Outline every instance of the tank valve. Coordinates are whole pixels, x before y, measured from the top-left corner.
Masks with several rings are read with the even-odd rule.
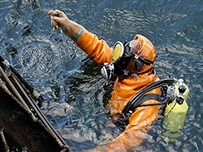
[[[180,85],[178,89],[181,94],[182,94],[186,91],[186,87],[182,85],[181,86]]]

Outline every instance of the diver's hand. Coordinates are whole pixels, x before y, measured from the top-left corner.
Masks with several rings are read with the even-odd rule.
[[[51,10],[47,13],[50,15],[51,19],[51,25],[56,28],[61,28],[64,33],[65,34],[71,38],[75,37],[79,32],[81,30],[82,26],[71,20],[67,17],[65,13],[59,10]]]
[[[68,25],[70,21],[69,20],[67,16],[61,11],[57,10],[51,10],[47,13],[50,15],[51,19],[51,25],[56,28],[60,28],[59,27],[63,28],[63,27]]]

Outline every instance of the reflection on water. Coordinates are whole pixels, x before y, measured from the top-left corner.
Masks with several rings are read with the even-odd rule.
[[[203,151],[202,139],[203,135],[201,116],[203,111],[202,104],[203,80],[202,76],[203,72],[202,52],[203,26],[202,19],[199,17],[203,15],[203,5],[200,0],[190,1],[176,1],[172,0],[139,2],[141,1],[128,0],[122,2],[114,0],[110,1],[106,0],[67,1],[33,0],[2,0],[0,4],[1,23],[0,28],[0,51],[2,56],[7,59],[28,82],[41,93],[47,101],[43,110],[52,124],[66,140],[68,144],[79,151],[84,148],[90,148],[98,144],[112,139],[120,133],[112,124],[108,114],[108,109],[106,105],[110,95],[112,85],[104,80],[100,74],[100,67],[88,59],[87,57],[72,41],[57,30],[52,30],[47,12],[51,9],[60,9],[66,12],[68,16],[99,36],[99,38],[106,40],[108,44],[112,46],[117,40],[123,41],[132,39],[135,34],[138,33],[145,35],[153,42],[157,49],[157,61],[155,65],[158,75],[162,78],[174,77],[178,78],[181,77],[185,79],[191,90],[188,101],[189,111],[186,117],[184,130],[180,130],[180,135],[176,142],[166,142],[162,136],[164,131],[161,125],[161,121],[156,123],[144,142],[140,146],[137,150],[154,151]]]

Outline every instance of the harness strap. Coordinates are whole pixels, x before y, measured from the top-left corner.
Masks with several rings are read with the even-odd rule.
[[[157,88],[165,84],[171,84],[175,82],[175,80],[173,79],[164,79],[155,82],[149,85],[140,91],[134,96],[133,96],[124,108],[121,113],[117,120],[116,125],[121,127],[124,130],[128,123],[128,121],[130,117],[137,107],[144,106],[154,106],[166,104],[167,100],[163,100],[165,101],[162,103],[161,102],[152,104],[141,104],[145,101],[150,100],[155,100],[160,101],[162,97],[160,95],[156,94],[145,94],[149,91]]]
[[[143,106],[141,104],[146,101],[149,100],[155,100],[160,101],[160,95],[156,94],[148,94],[144,95],[144,96],[140,98],[140,100],[135,103],[132,107],[134,109],[139,106]]]
[[[116,125],[120,127],[122,129],[123,129],[127,126],[129,118],[137,107],[141,107],[143,102],[147,101],[148,100],[155,100],[159,101],[160,97],[160,95],[156,94],[146,94],[144,95],[140,98],[133,104],[131,106],[127,112],[120,115],[118,119],[117,120]],[[145,106],[144,104],[143,106]]]
[[[122,114],[124,114],[128,112],[131,108],[132,105],[136,105],[138,106],[141,104],[136,104],[137,100],[138,101],[149,91],[159,87],[164,84],[171,84],[176,81],[173,79],[162,79],[164,80],[160,80],[153,83],[147,86],[140,91],[134,96],[133,96],[127,104],[122,111]]]

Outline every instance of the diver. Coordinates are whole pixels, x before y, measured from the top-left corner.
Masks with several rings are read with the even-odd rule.
[[[153,67],[156,57],[156,50],[153,44],[145,36],[138,34],[130,41],[124,43],[117,41],[113,48],[109,47],[105,40],[99,40],[97,36],[89,31],[79,24],[69,19],[62,11],[56,10],[51,10],[47,13],[51,16],[51,25],[56,28],[61,28],[64,34],[72,39],[83,51],[87,53],[88,57],[93,60],[98,64],[102,66],[101,73],[106,79],[115,81],[110,100],[108,105],[110,110],[111,115],[115,121],[114,122],[123,129],[123,132],[117,137],[110,142],[100,146],[98,146],[92,151],[127,151],[136,148],[143,140],[148,131],[150,130],[152,122],[156,120],[159,116],[160,107],[159,103],[159,99],[161,95],[161,89],[160,85],[157,87],[153,87],[150,89],[145,89],[142,95],[146,96],[134,109],[130,109],[130,114],[126,120],[123,120],[123,124],[118,121],[121,117],[121,114],[128,104],[131,99],[146,87],[160,80]],[[157,106],[139,106],[143,104],[146,105],[159,105]]]

